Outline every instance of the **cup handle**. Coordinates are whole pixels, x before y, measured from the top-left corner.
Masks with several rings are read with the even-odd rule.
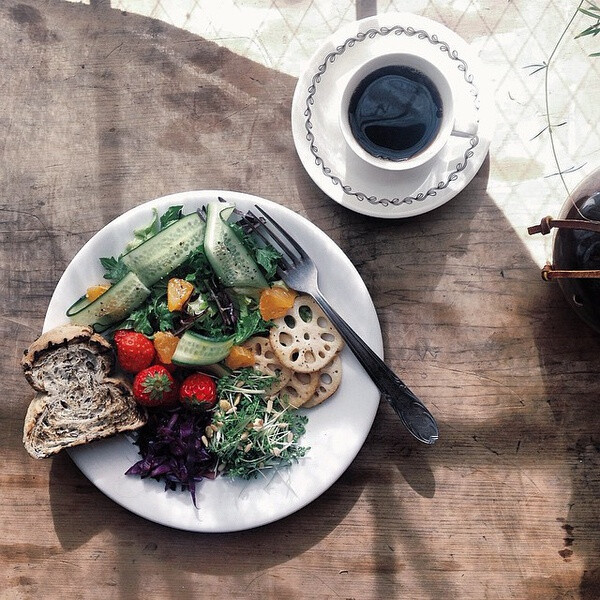
[[[478,127],[478,122],[468,118],[463,120],[455,118],[454,124],[450,135],[453,137],[469,138],[473,138],[477,135]]]

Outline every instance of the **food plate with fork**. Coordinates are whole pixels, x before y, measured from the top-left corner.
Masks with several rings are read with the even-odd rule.
[[[328,401],[306,411],[308,421],[302,443],[310,449],[305,456],[291,465],[268,471],[251,480],[234,479],[223,476],[201,482],[196,488],[196,507],[186,492],[166,490],[163,483],[150,478],[142,479],[124,474],[139,459],[138,448],[131,437],[125,434],[69,449],[69,453],[76,465],[97,488],[123,507],[149,520],[179,529],[201,532],[222,532],[243,530],[267,524],[292,514],[320,496],[339,478],[358,454],[371,428],[379,403],[380,393],[348,347],[340,353],[343,367],[342,381],[335,395]],[[310,248],[319,273],[319,283],[323,294],[337,311],[380,358],[383,353],[381,330],[370,295],[356,269],[338,246],[311,222],[287,208],[257,196],[225,190],[202,190],[169,195],[137,206],[105,226],[87,242],[70,263],[60,280],[51,299],[44,324],[45,331],[66,322],[65,315],[74,298],[102,279],[103,270],[98,257],[116,255],[131,238],[131,233],[152,219],[153,208],[160,212],[181,204],[184,213],[191,213],[221,197],[243,211],[263,209],[271,216],[305,248]]]

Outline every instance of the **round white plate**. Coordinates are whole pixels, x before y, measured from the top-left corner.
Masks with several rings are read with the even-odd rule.
[[[70,449],[70,455],[81,470],[102,492],[127,509],[145,518],[171,527],[198,532],[224,532],[248,529],[275,521],[293,513],[315,499],[331,486],[347,468],[360,450],[370,429],[379,404],[379,392],[348,349],[342,351],[343,373],[342,382],[335,396],[316,408],[304,411],[310,417],[302,443],[311,449],[300,462],[250,481],[234,480],[224,477],[201,482],[197,487],[197,509],[187,492],[164,492],[164,483],[123,474],[139,457],[136,446],[124,435]],[[88,286],[102,280],[103,270],[98,259],[103,256],[117,256],[131,238],[133,231],[151,220],[153,206],[161,212],[173,205],[183,205],[186,214],[221,196],[243,210],[250,209],[257,203],[263,207],[309,250],[318,266],[320,284],[325,295],[339,312],[379,355],[383,354],[381,331],[372,300],[359,274],[346,256],[333,241],[309,221],[281,205],[247,194],[222,190],[188,192],[167,196],[141,205],[120,216],[97,233],[78,253],[63,274],[51,299],[44,325],[44,331],[66,322],[65,312],[72,302],[83,294]]]
[[[486,158],[493,131],[493,99],[480,62],[468,44],[455,33],[439,23],[410,13],[385,13],[348,24],[331,35],[315,53],[297,83],[292,102],[292,131],[297,152],[304,167],[316,184],[337,203],[359,213],[380,218],[405,218],[431,211],[452,199],[472,180]],[[419,167],[405,171],[391,171],[374,166],[356,156],[345,141],[339,123],[339,107],[345,83],[358,66],[381,54],[391,52],[412,52],[429,59],[449,77],[455,100],[456,110],[461,111],[461,120],[479,124],[475,135],[464,137],[451,137],[443,150],[434,158]]]

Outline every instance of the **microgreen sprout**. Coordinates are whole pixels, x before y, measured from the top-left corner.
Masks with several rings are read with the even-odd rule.
[[[264,470],[278,467],[292,462],[305,455],[308,449],[298,445],[298,439],[305,433],[306,417],[287,407],[285,399],[278,396],[268,397],[266,391],[272,384],[276,378],[263,375],[251,369],[244,369],[231,376],[222,378],[219,382],[219,396],[221,400],[212,420],[217,428],[210,441],[210,449],[219,459],[219,470],[235,477],[249,478]]]

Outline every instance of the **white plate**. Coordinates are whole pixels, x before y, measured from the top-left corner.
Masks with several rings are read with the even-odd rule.
[[[452,199],[473,179],[487,155],[493,131],[493,99],[480,62],[468,44],[455,33],[439,23],[410,13],[386,13],[348,24],[330,36],[311,58],[295,89],[292,105],[292,130],[297,152],[305,169],[317,185],[336,202],[358,213],[381,218],[405,218],[431,211]],[[394,172],[376,167],[358,158],[345,142],[339,123],[339,106],[344,84],[355,68],[382,53],[391,51],[416,53],[430,59],[450,78],[457,110],[463,111],[464,120],[478,123],[477,134],[471,137],[452,137],[440,154],[423,165],[411,170]]]
[[[201,482],[197,488],[197,510],[187,492],[165,492],[163,483],[123,474],[139,458],[136,446],[124,435],[71,449],[69,454],[81,470],[102,492],[127,509],[145,518],[171,527],[200,532],[224,532],[248,529],[275,521],[293,513],[315,499],[331,486],[347,468],[360,450],[371,427],[379,402],[379,392],[348,349],[342,351],[343,371],[342,383],[335,396],[316,408],[305,411],[310,420],[302,443],[311,448],[306,457],[292,466],[250,481],[234,480],[224,477]],[[313,224],[285,207],[251,195],[228,191],[194,191],[163,197],[139,206],[120,216],[97,233],[79,252],[64,272],[51,299],[44,325],[45,330],[64,323],[67,308],[88,286],[101,280],[103,272],[98,258],[119,255],[135,229],[151,220],[153,206],[161,212],[172,205],[184,205],[184,212],[190,212],[220,196],[235,203],[243,211],[257,203],[264,207],[310,251],[318,265],[323,292],[332,304],[379,355],[383,354],[381,331],[373,303],[361,278],[349,260],[336,244]]]

